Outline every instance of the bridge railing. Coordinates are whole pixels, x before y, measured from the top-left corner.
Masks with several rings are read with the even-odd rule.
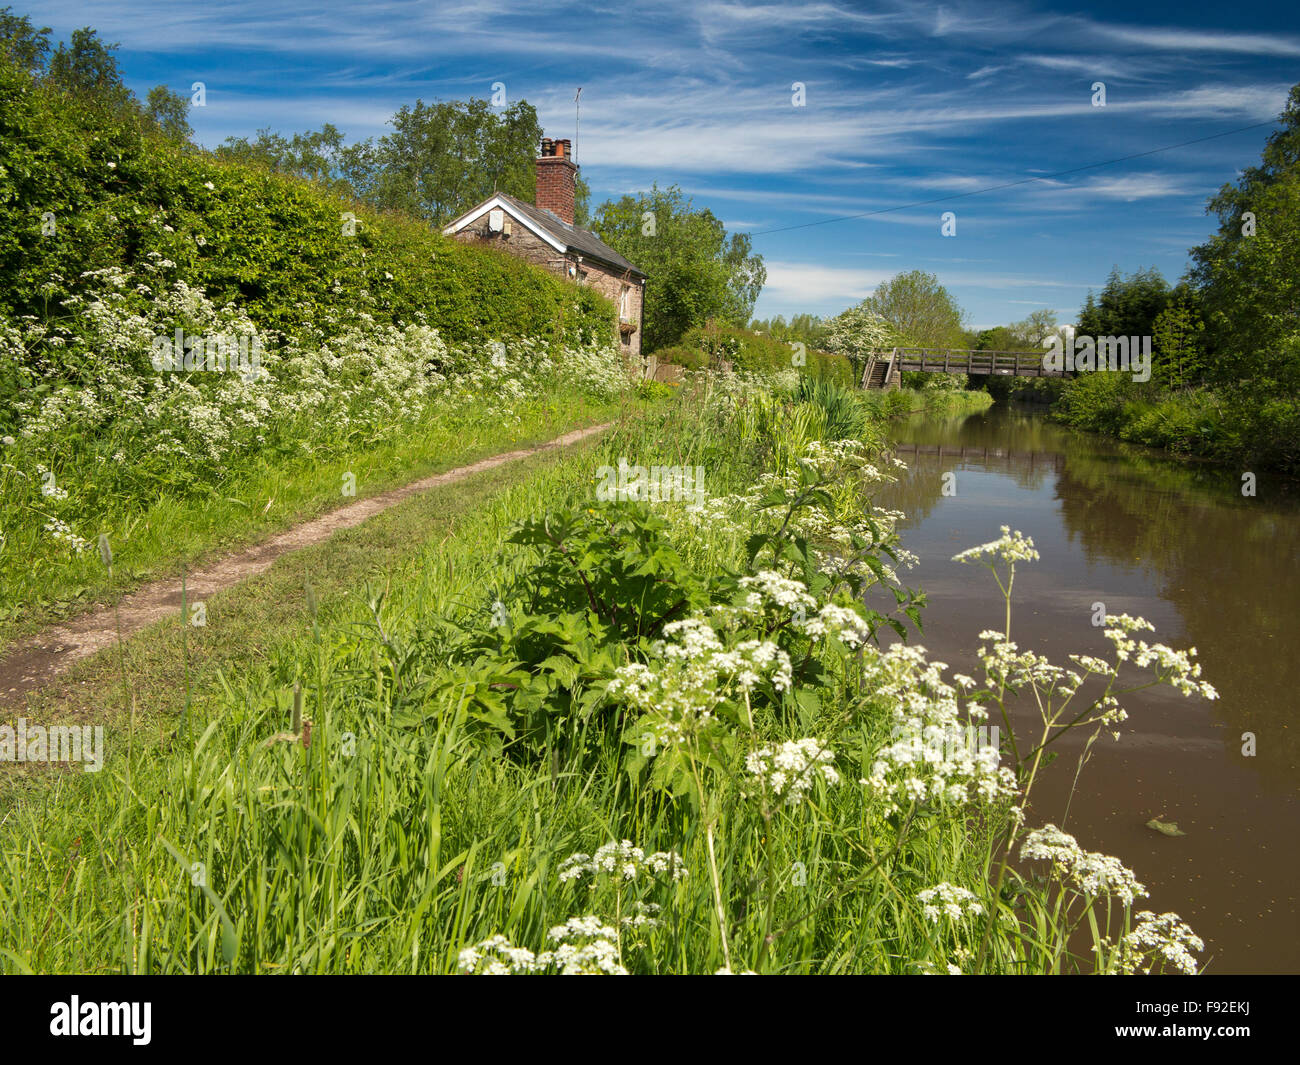
[[[900,348],[893,351],[893,369],[904,372],[961,373],[980,375],[1009,375],[1027,377],[1065,377],[1065,372],[1044,368],[1042,352],[982,351],[946,349]],[[887,357],[886,353],[881,353],[876,357]]]

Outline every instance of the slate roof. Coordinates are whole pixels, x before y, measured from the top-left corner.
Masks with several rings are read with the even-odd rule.
[[[590,232],[565,222],[552,212],[524,202],[506,193],[496,193],[496,197],[509,204],[511,208],[540,228],[544,229],[558,241],[567,245],[568,249],[597,260],[619,271],[625,271],[644,279],[646,274]]]

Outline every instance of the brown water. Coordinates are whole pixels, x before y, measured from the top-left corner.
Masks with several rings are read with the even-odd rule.
[[[902,542],[922,559],[905,581],[928,594],[923,633],[911,639],[954,670],[977,675],[977,633],[1003,625],[1002,600],[986,568],[950,562],[956,551],[996,538],[1003,523],[1034,537],[1042,561],[1019,565],[1014,590],[1012,638],[1066,666],[1069,652],[1109,657],[1110,646],[1092,620],[1094,606],[1144,617],[1157,627],[1147,639],[1198,649],[1204,675],[1221,693],[1214,703],[1155,688],[1124,700],[1129,716],[1118,744],[1105,734],[1097,743],[1063,819],[1082,744],[1068,741],[1035,790],[1029,825],[1054,822],[1076,835],[1083,847],[1115,855],[1136,872],[1152,894],[1141,908],[1177,911],[1206,940],[1206,972],[1300,972],[1300,852],[1300,650],[1295,639],[1300,617],[1300,510],[1296,486],[1260,473],[1254,499],[1241,496],[1242,471],[1184,465],[1164,456],[1057,427],[1038,415],[1000,410],[944,421],[920,418],[898,423],[893,435],[899,455],[911,468],[877,500],[907,513]],[[1144,826],[1152,818],[1175,822],[1187,835],[1171,839]],[[1255,734],[1255,755],[1243,755],[1243,733]],[[944,495],[944,473],[955,473],[955,494]],[[1022,735],[1034,722],[1025,716],[1015,721]]]

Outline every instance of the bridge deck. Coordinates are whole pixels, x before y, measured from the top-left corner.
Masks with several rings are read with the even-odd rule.
[[[971,349],[896,348],[888,352],[875,352],[869,359],[862,383],[864,387],[888,387],[897,374],[902,372],[957,373],[1027,377],[1073,377],[1068,371],[1049,369],[1043,366],[1043,352],[976,351]]]

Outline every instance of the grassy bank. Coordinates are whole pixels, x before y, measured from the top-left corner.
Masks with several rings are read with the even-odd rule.
[[[1054,715],[1070,680],[1000,639],[985,640],[979,681],[945,678],[916,651],[876,649],[874,635],[888,627],[913,632],[920,606],[899,575],[908,558],[871,495],[888,476],[866,441],[882,434],[874,399],[774,394],[753,381],[704,377],[677,401],[625,421],[595,445],[458,485],[448,513],[421,538],[410,538],[449,498],[413,499],[328,545],[276,565],[254,588],[232,590],[210,649],[191,646],[179,626],[133,644],[118,705],[137,707],[111,724],[101,773],[69,773],[11,792],[0,832],[0,965],[7,971],[262,972],[630,971],[635,972],[1010,972],[1182,965],[1190,931],[1129,913],[1140,891],[1127,871],[1049,828],[1020,829],[1043,750],[1027,736],[998,749],[968,745],[966,727],[998,709],[1008,686],[1034,686]],[[1024,541],[1009,534],[967,557],[1004,569],[1031,557]],[[1065,945],[1092,923],[1111,938],[1080,959]],[[877,585],[893,589],[896,611],[865,611],[861,597]],[[1157,676],[1181,684],[1187,661],[1160,649]],[[1049,859],[1040,877],[1021,879],[1004,859]],[[681,470],[703,470],[707,495],[681,494]],[[174,678],[185,675],[191,687],[184,732],[172,735],[185,704]],[[1129,620],[1115,618],[1117,647],[1137,649]],[[292,591],[307,574],[331,584],[322,594]],[[137,661],[171,671],[145,689]],[[635,471],[609,498],[610,471],[622,465]],[[1105,702],[1083,724],[1114,718]]]
[[[334,455],[301,454],[287,459],[256,455],[229,472],[216,489],[201,494],[169,493],[154,497],[106,496],[96,511],[94,529],[106,533],[115,555],[112,585],[96,549],[53,553],[42,566],[33,567],[19,559],[25,525],[33,540],[52,515],[49,504],[7,527],[5,564],[0,566],[0,646],[29,632],[114,599],[151,579],[169,576],[345,504],[507,450],[542,443],[569,430],[618,417],[627,400],[591,398],[557,386],[517,406],[508,421],[488,405],[473,405],[449,412],[431,412],[403,426],[401,435],[359,443]],[[0,468],[0,486],[17,479],[14,467]]]
[[[1070,380],[1053,409],[1053,416],[1067,425],[1166,450],[1179,455],[1200,457],[1246,470],[1269,469],[1292,475],[1300,474],[1300,397],[1263,393],[1251,386],[1205,386],[1176,390],[1166,389],[1153,382],[1135,383],[1126,374],[1096,373]]]
[[[452,241],[423,221],[362,208],[318,184],[232,161],[166,137],[139,107],[95,93],[71,92],[0,49],[0,290],[0,643],[83,608],[106,593],[96,543],[107,536],[123,589],[347,501],[487,453],[554,435],[606,411],[629,386],[615,336],[614,307],[598,293],[513,257]]]

